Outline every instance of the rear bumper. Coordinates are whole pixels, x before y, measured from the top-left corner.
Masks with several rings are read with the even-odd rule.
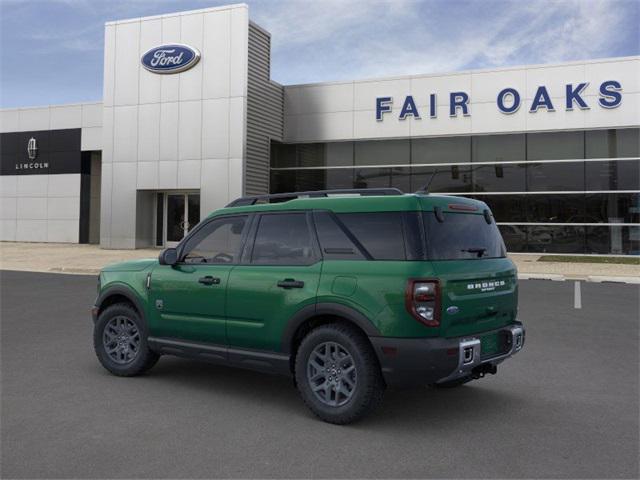
[[[525,330],[521,323],[517,322],[501,329],[476,335],[454,338],[423,338],[415,339],[380,337],[370,337],[380,363],[383,375],[388,386],[395,387],[407,387],[448,382],[471,376],[481,376],[508,358],[519,352],[523,347],[525,339]],[[482,357],[480,336],[501,331],[505,336],[506,346],[499,354]]]

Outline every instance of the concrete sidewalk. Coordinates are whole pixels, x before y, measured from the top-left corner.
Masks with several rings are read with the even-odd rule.
[[[102,267],[109,264],[131,259],[154,258],[158,256],[160,249],[119,250],[101,249],[96,245],[6,242],[0,242],[0,270],[11,270],[87,274],[97,274]],[[592,281],[616,281],[630,283],[640,283],[640,265],[603,264],[599,263],[538,262],[540,255],[519,254],[511,256],[518,268],[520,279],[537,278],[553,280],[565,280],[580,279]]]
[[[106,265],[132,259],[149,258],[157,258],[161,249],[114,250],[100,249],[98,245],[76,244],[39,243],[15,242],[0,242],[0,270],[8,270],[88,274],[97,273]]]

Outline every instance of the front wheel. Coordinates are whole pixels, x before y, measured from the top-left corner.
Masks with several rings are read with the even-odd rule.
[[[298,350],[295,365],[295,373],[297,386],[304,401],[314,414],[326,422],[337,424],[346,424],[358,420],[374,409],[381,401],[385,387],[376,356],[366,337],[358,330],[348,325],[340,324],[330,324],[321,326],[311,331],[303,340]]]
[[[149,349],[147,342],[147,336],[146,325],[134,308],[127,303],[117,303],[106,308],[99,316],[94,328],[94,349],[101,364],[109,371],[115,375],[122,376],[134,376],[143,373],[152,367],[158,361],[159,355]]]

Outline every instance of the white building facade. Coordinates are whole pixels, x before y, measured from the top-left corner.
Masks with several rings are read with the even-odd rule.
[[[173,245],[210,212],[243,195],[337,188],[395,187],[414,192],[430,181],[430,192],[459,194],[482,199],[491,206],[511,252],[639,254],[640,232],[640,57],[634,57],[464,72],[318,84],[282,86],[270,80],[270,34],[249,20],[248,6],[238,5],[107,23],[105,27],[104,86],[103,103],[1,110],[1,240],[98,243],[104,248],[132,248]]]

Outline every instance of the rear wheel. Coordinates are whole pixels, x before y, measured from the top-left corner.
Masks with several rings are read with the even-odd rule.
[[[303,400],[316,416],[327,422],[337,424],[346,424],[358,420],[374,409],[381,401],[385,387],[376,357],[366,337],[355,328],[341,324],[330,324],[321,326],[311,331],[303,340],[298,350],[295,365],[296,382]]]
[[[119,376],[134,376],[143,373],[152,367],[157,362],[159,355],[149,349],[147,342],[147,334],[146,325],[137,312],[132,306],[126,303],[117,303],[106,308],[99,316],[94,328],[94,349],[101,364],[110,372]]]

